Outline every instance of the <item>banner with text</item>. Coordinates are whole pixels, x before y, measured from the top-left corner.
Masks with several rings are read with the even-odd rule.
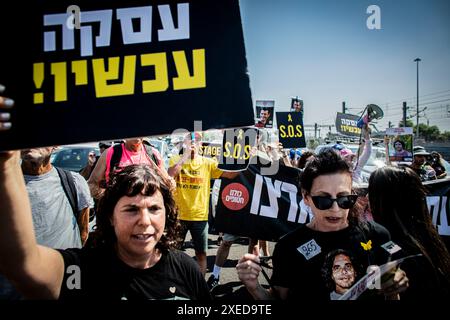
[[[342,113],[338,112],[337,114],[336,121],[336,128],[337,132],[343,135],[353,137],[359,137],[361,133],[361,128],[358,128],[357,123],[360,118],[359,116],[350,114]]]
[[[295,168],[280,166],[277,174],[270,176],[260,175],[261,165],[250,164],[247,170],[243,172],[233,180],[223,179],[220,190],[215,219],[215,225],[217,230],[237,235],[272,241],[276,241],[281,236],[298,227],[299,223],[308,223],[311,217],[309,213],[311,209],[303,203],[301,195],[298,175],[299,171]],[[450,251],[450,178],[423,183],[429,192],[426,199],[432,221],[447,247]],[[362,194],[366,194],[367,190],[363,190]]]
[[[12,111],[12,130],[0,132],[0,150],[115,139],[120,138],[167,134],[178,128],[194,131],[194,121],[202,120],[202,128],[195,128],[195,131],[217,128],[248,126],[254,124],[254,114],[248,76],[239,4],[237,0],[204,0],[152,1],[80,0],[75,2],[66,0],[54,1],[31,0],[25,3],[12,1],[3,9],[0,29],[5,31],[2,36],[2,58],[0,62],[0,83],[6,86],[5,95],[15,100],[16,104]]]
[[[258,158],[257,164],[251,163],[246,171],[242,172],[234,180],[222,179],[214,223],[216,230],[257,239],[276,241],[283,235],[297,227],[301,223],[309,222],[310,217],[302,200],[299,184],[299,169],[280,165],[277,174],[261,176],[262,169],[267,165],[263,159]]]

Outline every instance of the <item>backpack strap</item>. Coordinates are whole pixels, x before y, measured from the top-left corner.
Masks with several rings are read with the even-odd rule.
[[[110,159],[109,168],[109,176],[110,180],[112,175],[115,171],[118,165],[122,156],[122,142],[121,144],[117,144],[113,146],[113,152]]]
[[[77,222],[79,217],[78,202],[77,193],[75,185],[74,178],[71,173],[72,172],[56,167],[55,168],[57,171],[60,178],[63,189],[69,201],[70,205],[77,220]]]
[[[154,163],[155,163],[158,167],[160,163],[159,162],[153,151],[153,147],[152,146],[145,143],[143,143],[143,145],[145,149],[147,154]]]

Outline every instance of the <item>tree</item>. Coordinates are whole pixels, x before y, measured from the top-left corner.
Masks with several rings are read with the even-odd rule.
[[[425,124],[421,123],[419,125],[419,132],[420,138],[422,138],[426,140],[427,141],[449,141],[450,139],[450,132],[445,132],[441,133],[438,127],[434,125],[433,126],[429,126]],[[416,127],[413,122],[412,120],[408,119],[406,121],[406,127],[412,127],[414,135],[415,135],[416,131]],[[404,127],[403,125],[403,121],[399,121],[399,127]]]

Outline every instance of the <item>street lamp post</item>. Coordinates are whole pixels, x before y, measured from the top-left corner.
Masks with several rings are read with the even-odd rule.
[[[422,60],[419,58],[417,58],[413,61],[416,62],[417,70],[417,85],[416,110],[417,114],[416,115],[416,139],[420,138],[419,137],[419,62]]]

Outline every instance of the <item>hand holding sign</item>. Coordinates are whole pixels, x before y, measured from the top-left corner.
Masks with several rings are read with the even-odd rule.
[[[235,129],[225,130],[223,137],[223,148],[222,146],[223,153],[218,167],[223,170],[230,171],[241,171],[247,169],[248,165],[249,165],[252,153],[252,149],[256,142],[257,129],[252,128],[241,128]]]
[[[12,125],[10,121],[11,117],[10,113],[6,111],[9,109],[14,105],[14,101],[8,98],[0,96],[0,131],[5,131],[10,129]],[[0,94],[2,94],[5,89],[5,87],[1,85],[0,86]]]

